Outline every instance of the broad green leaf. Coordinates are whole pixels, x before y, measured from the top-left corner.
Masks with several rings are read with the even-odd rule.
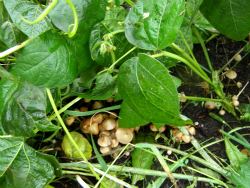
[[[230,165],[236,169],[238,169],[241,165],[242,164],[244,163],[248,160],[247,156],[240,152],[237,147],[230,142],[228,138],[225,138],[225,142],[226,150],[227,155],[230,161]]]
[[[72,82],[76,77],[78,73],[77,68],[77,62],[74,51],[74,46],[72,47],[65,38],[57,33],[53,33],[52,31],[48,31],[33,40],[24,48],[20,52],[17,57],[15,66],[12,71],[14,74],[19,76],[33,84],[37,86],[52,88],[64,86]]]
[[[178,96],[177,90],[174,82],[167,69],[158,61],[144,54],[139,54],[139,57],[135,57],[127,61],[121,66],[118,78],[118,87],[119,93],[122,97],[127,105],[141,117],[150,122],[158,124],[165,124],[178,125],[180,126],[185,124],[183,120],[180,117],[179,101]],[[120,124],[121,127],[129,126],[129,122],[126,124]]]
[[[88,91],[78,94],[79,97],[86,98],[94,100],[105,100],[109,98],[114,94],[115,86],[116,86],[115,83],[116,79],[109,73],[104,73],[96,76],[96,80],[93,88]]]
[[[3,134],[12,134],[10,135],[29,137],[34,136],[37,131],[54,131],[60,129],[54,125],[47,119],[46,114],[47,100],[45,90],[39,88],[27,83],[23,83],[19,81],[15,80],[0,80],[0,107],[1,105],[0,114],[0,133]]]
[[[48,161],[44,155],[36,151],[24,143],[24,139],[20,137],[4,136],[0,136],[0,186],[2,188],[18,188],[22,187],[29,188],[43,188],[47,183],[55,178],[55,170],[52,164]]]
[[[31,25],[27,23],[22,20],[22,17],[29,20],[35,20],[43,11],[43,9],[37,4],[27,0],[3,0],[5,6],[13,22],[16,26],[18,28],[25,34],[29,37],[35,37],[48,30],[51,29],[51,26],[48,20],[49,19],[44,19],[44,20],[36,24]]]
[[[245,38],[248,34],[250,31],[250,5],[249,0],[223,0],[219,1],[215,0],[203,0],[203,2],[200,8],[201,11],[211,24],[223,34],[235,40],[241,40]]]
[[[119,113],[119,117],[120,117],[118,121],[119,121],[119,125],[123,127],[134,127],[146,125],[148,123],[149,123],[148,121],[144,119],[144,117],[137,113],[125,102],[123,102],[121,106],[121,109]]]
[[[140,48],[148,50],[157,50],[165,48],[172,43],[175,39],[181,26],[183,20],[185,5],[184,7],[185,0],[174,0],[176,1],[168,0],[139,0],[132,8],[129,13],[125,21],[125,31],[126,37],[130,43]]]
[[[11,22],[7,21],[3,23],[0,27],[0,41],[2,41],[8,48],[9,46],[9,48],[14,46],[18,44],[17,43],[21,42],[22,37],[21,33]]]
[[[87,158],[85,159],[90,159],[92,155],[92,147],[86,138],[81,134],[77,132],[73,131],[74,132],[70,132],[71,135],[74,140],[77,144],[80,149],[85,157]],[[82,158],[79,152],[78,151],[71,142],[67,135],[65,135],[62,142],[62,148],[65,154],[68,158],[73,158],[78,159]]]
[[[240,169],[235,172],[236,171],[231,171],[228,176],[228,179],[238,188],[249,188],[250,182],[250,162],[249,158],[246,162],[241,164],[239,168]]]
[[[4,6],[3,1],[0,1],[0,25],[1,25],[6,21],[9,19],[8,13],[7,12]]]

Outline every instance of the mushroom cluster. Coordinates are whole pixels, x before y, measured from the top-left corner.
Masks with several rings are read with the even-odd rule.
[[[176,128],[172,129],[172,133],[174,137],[177,142],[181,142],[183,141],[185,143],[190,143],[192,139],[192,138],[196,133],[196,131],[194,127],[190,126],[186,126],[186,127],[188,131],[189,135],[187,135],[183,134],[180,130]]]
[[[97,142],[100,147],[100,151],[102,154],[106,154],[110,152],[113,148],[117,148],[120,142],[120,144],[127,144],[131,142],[134,136],[134,129],[128,128],[119,128],[118,124],[117,117],[114,113],[110,114],[104,113],[100,113],[88,118],[83,120],[80,125],[82,132],[87,134],[98,135],[98,139]]]

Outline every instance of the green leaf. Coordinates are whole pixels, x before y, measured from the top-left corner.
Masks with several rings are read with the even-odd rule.
[[[87,158],[85,159],[90,159],[92,155],[92,147],[86,138],[82,135],[79,133],[74,131],[69,133],[71,134],[71,135],[74,140],[77,144],[80,149],[85,157]],[[71,142],[67,135],[65,135],[62,142],[62,148],[65,154],[68,158],[73,158],[78,159],[82,158],[79,152],[78,151]]]
[[[16,64],[12,71],[14,74],[19,76],[23,78],[33,84],[37,86],[52,88],[59,87],[67,85],[73,81],[76,77],[78,72],[77,69],[77,63],[74,51],[74,47],[70,46],[66,39],[58,34],[51,31],[49,31],[36,38],[23,49],[18,55],[16,60]]]
[[[95,85],[93,88],[86,92],[78,94],[79,97],[86,98],[93,100],[105,100],[109,98],[114,94],[116,86],[115,83],[116,79],[109,73],[102,73],[104,74],[97,75],[96,78]]]
[[[0,133],[3,134],[12,134],[10,135],[29,137],[34,136],[37,131],[54,131],[59,129],[59,127],[55,126],[47,119],[46,114],[47,100],[45,90],[39,88],[27,83],[23,83],[19,81],[15,80],[0,80],[0,107],[1,105],[0,114]]]
[[[237,147],[230,142],[228,138],[225,138],[225,142],[226,150],[227,155],[230,161],[230,165],[236,169],[238,169],[241,165],[241,164],[246,162],[248,158],[247,157],[247,156],[240,152]]]
[[[2,41],[6,46],[10,48],[11,47],[15,46],[16,45],[20,42],[22,38],[22,34],[21,33],[11,22],[7,21],[3,23],[0,28],[0,41]]]
[[[131,155],[132,159],[132,166],[137,168],[146,169],[151,169],[152,164],[153,165],[155,157],[154,155],[150,153],[151,151],[147,149],[137,148],[136,148],[132,151]],[[136,139],[136,143],[142,142],[153,143],[154,141],[154,137],[153,135],[142,133],[144,134],[141,134],[137,135]],[[139,181],[145,179],[145,177],[144,175],[134,174],[132,177],[132,184],[134,185]],[[142,159],[143,156],[143,161]]]
[[[118,121],[119,121],[119,125],[123,127],[128,127],[126,128],[132,127],[132,128],[134,127],[146,125],[148,122],[148,121],[144,119],[144,117],[134,111],[134,109],[129,106],[126,102],[123,102],[121,106],[121,109],[119,113],[119,117],[120,117]]]
[[[31,188],[43,188],[47,183],[55,178],[55,172],[54,168],[46,158],[43,153],[41,154],[30,147],[24,143],[24,139],[19,137],[5,136],[0,136],[0,157],[1,155],[0,162],[0,188],[18,188],[22,187]]]
[[[158,61],[144,54],[139,54],[139,57],[135,57],[127,61],[121,66],[118,78],[118,87],[119,93],[123,98],[125,103],[131,107],[139,117],[143,117],[145,121],[159,124],[169,124],[179,126],[186,124],[180,117],[179,101],[178,96],[177,90],[174,82],[167,69]],[[129,127],[130,123],[128,122],[119,125],[122,127]],[[126,117],[121,116],[122,119]]]
[[[249,158],[246,162],[241,164],[239,168],[241,168],[235,172],[236,171],[231,171],[228,176],[228,179],[238,188],[249,188],[250,182],[250,161]]]
[[[87,40],[91,28],[92,26],[103,18],[105,14],[106,5],[106,1],[104,0],[72,0],[72,2],[75,6],[77,11],[79,21],[79,25],[78,32],[81,36],[84,32],[84,36]],[[49,16],[56,27],[65,32],[68,32],[70,27],[74,24],[74,20],[72,11],[65,0],[59,0],[55,8],[50,12]]]
[[[183,20],[185,7],[184,4],[184,0],[174,0],[176,1],[168,0],[139,0],[132,8],[129,13],[125,21],[125,33],[127,38],[129,42],[138,47],[143,49],[150,50],[157,50],[165,48],[172,43],[175,39],[181,26]]]
[[[25,0],[3,0],[5,6],[13,22],[16,26],[18,28],[25,34],[29,37],[35,37],[52,28],[49,22],[46,18],[42,21],[36,24],[31,25],[27,23],[22,20],[22,17],[29,20],[35,20],[43,11],[39,5],[31,1]]]
[[[241,40],[245,38],[248,34],[250,31],[250,4],[248,0],[222,0],[218,2],[217,0],[204,0],[200,8],[201,11],[211,24],[223,34],[235,40]]]

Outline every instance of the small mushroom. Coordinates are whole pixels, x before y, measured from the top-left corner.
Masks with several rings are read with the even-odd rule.
[[[205,108],[209,110],[212,110],[216,108],[216,104],[212,101],[206,101],[205,104]]]
[[[67,126],[71,126],[74,122],[75,121],[75,117],[74,116],[70,116],[66,118],[65,121],[65,122]]]
[[[231,79],[232,80],[236,78],[237,77],[237,73],[233,70],[229,69],[231,70],[227,70],[225,74],[227,78]]]
[[[111,141],[111,148],[116,148],[119,144],[118,140],[116,138],[112,138]]]
[[[234,57],[234,60],[238,62],[242,60],[242,58],[240,54],[236,54]]]
[[[111,138],[108,136],[102,135],[104,136],[101,136],[99,137],[97,142],[99,146],[103,147],[107,147],[111,145]]]
[[[220,115],[223,116],[225,115],[226,111],[223,109],[222,108],[219,112]]]
[[[98,123],[93,122],[92,120],[92,123],[90,119],[87,119],[82,121],[80,126],[83,133],[87,133],[95,135],[98,135],[99,134],[99,130]]]
[[[100,151],[102,154],[106,154],[110,152],[111,151],[111,147],[107,146],[108,147],[100,147]]]
[[[125,128],[118,128],[115,133],[117,139],[119,143],[126,144],[130,143],[133,139],[134,133],[133,134],[133,129]]]
[[[100,129],[103,130],[109,130],[107,131],[115,129],[117,127],[117,123],[116,120],[109,118],[107,119],[105,119],[100,126]]]
[[[151,131],[153,132],[157,132],[158,130],[154,124],[150,124],[149,126]]]
[[[93,105],[92,106],[93,109],[99,109],[103,107],[103,103],[99,101],[95,101]]]
[[[194,127],[189,127],[188,130],[189,134],[194,136],[196,133],[196,131]]]
[[[111,136],[111,132],[109,131],[101,131],[99,135],[99,137],[104,136]]]
[[[84,106],[80,107],[79,111],[81,112],[85,112],[88,111],[88,108]]]
[[[187,135],[183,135],[182,137],[182,141],[184,141],[186,143],[190,143],[191,141],[191,136]]]
[[[103,122],[104,118],[104,117],[102,113],[98,113],[100,114],[97,114],[92,117],[92,121],[99,124]]]

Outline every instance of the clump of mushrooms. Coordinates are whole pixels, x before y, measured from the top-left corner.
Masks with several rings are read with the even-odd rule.
[[[117,115],[114,113],[106,114],[108,113],[100,113],[95,115],[90,118],[84,119],[81,123],[81,128],[82,132],[87,134],[98,135],[98,138],[97,143],[100,147],[100,152],[103,154],[109,154],[112,150],[112,149],[116,148],[121,144],[126,144],[130,143],[133,139],[134,135],[134,129],[126,128],[119,128],[117,119]]]

